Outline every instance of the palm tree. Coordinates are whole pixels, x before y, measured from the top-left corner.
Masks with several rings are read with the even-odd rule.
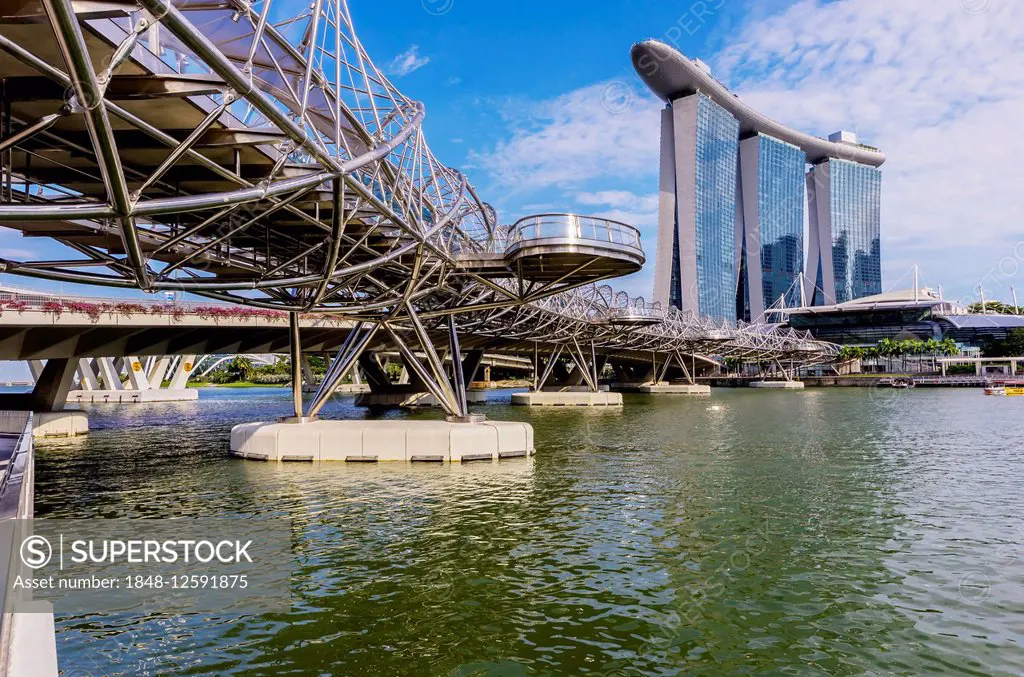
[[[942,347],[940,342],[934,338],[930,338],[924,345],[924,349],[931,358],[931,371],[934,372],[937,370],[936,363],[936,355],[941,351]]]
[[[885,337],[884,339],[880,340],[877,347],[878,354],[886,359],[887,370],[891,372],[892,370],[892,357],[898,353],[898,345],[896,341]]]
[[[245,356],[236,356],[227,371],[233,375],[240,381],[249,381],[254,369],[251,359]]]

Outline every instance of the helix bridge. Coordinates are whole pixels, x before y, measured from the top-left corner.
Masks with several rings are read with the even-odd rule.
[[[358,41],[347,0],[313,0],[309,5],[272,0],[0,0],[0,165],[0,225],[65,245],[69,258],[57,260],[0,260],[1,271],[46,280],[163,292],[178,291],[292,314],[292,357],[301,355],[298,314],[331,314],[352,322],[352,329],[314,400],[306,408],[296,394],[296,419],[311,418],[364,352],[382,344],[398,351],[452,418],[468,417],[460,360],[448,375],[441,351],[458,357],[467,349],[570,357],[582,367],[590,355],[648,364],[652,356],[709,360],[729,358],[803,366],[833,359],[836,348],[775,324],[729,325],[613,291],[604,281],[638,271],[646,261],[638,231],[625,223],[573,214],[542,214],[504,225],[463,174],[434,158],[425,139],[425,106],[401,94]]]

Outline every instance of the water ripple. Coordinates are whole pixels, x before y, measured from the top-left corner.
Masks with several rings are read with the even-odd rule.
[[[534,411],[489,405],[487,415],[533,422],[540,452],[535,460],[466,467],[281,467],[235,461],[225,455],[231,424],[283,415],[290,407],[286,392],[270,389],[250,391],[206,390],[198,403],[91,408],[89,438],[39,446],[37,513],[50,517],[288,516],[295,526],[291,613],[247,617],[86,615],[58,617],[60,660],[65,673],[87,675],[599,675],[1018,675],[1024,670],[1022,485],[1021,400],[979,397],[974,391],[913,391],[878,402],[857,389],[775,393],[717,391],[711,400],[629,396],[622,411]],[[339,398],[324,411],[328,417],[361,418],[370,414]]]

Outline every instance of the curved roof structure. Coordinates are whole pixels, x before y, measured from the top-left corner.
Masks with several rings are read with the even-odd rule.
[[[885,155],[876,149],[861,145],[833,142],[789,128],[763,115],[744,103],[694,61],[688,58],[673,47],[657,40],[647,40],[633,46],[631,55],[634,66],[641,78],[654,93],[667,103],[697,91],[702,93],[727,110],[739,121],[741,134],[762,133],[800,147],[805,152],[809,162],[814,163],[830,158],[844,159],[878,168],[885,162]]]

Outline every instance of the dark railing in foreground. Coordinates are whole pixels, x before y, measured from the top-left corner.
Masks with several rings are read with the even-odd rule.
[[[0,412],[0,522],[23,519],[30,519],[33,515],[34,489],[34,454],[32,438],[32,414],[28,412]],[[0,535],[4,540],[0,544],[0,580],[3,584],[0,588],[0,608],[3,612],[0,618],[0,677],[6,677],[9,668],[12,616],[7,610],[6,586],[12,566],[17,566],[14,544],[17,529],[0,529]]]

